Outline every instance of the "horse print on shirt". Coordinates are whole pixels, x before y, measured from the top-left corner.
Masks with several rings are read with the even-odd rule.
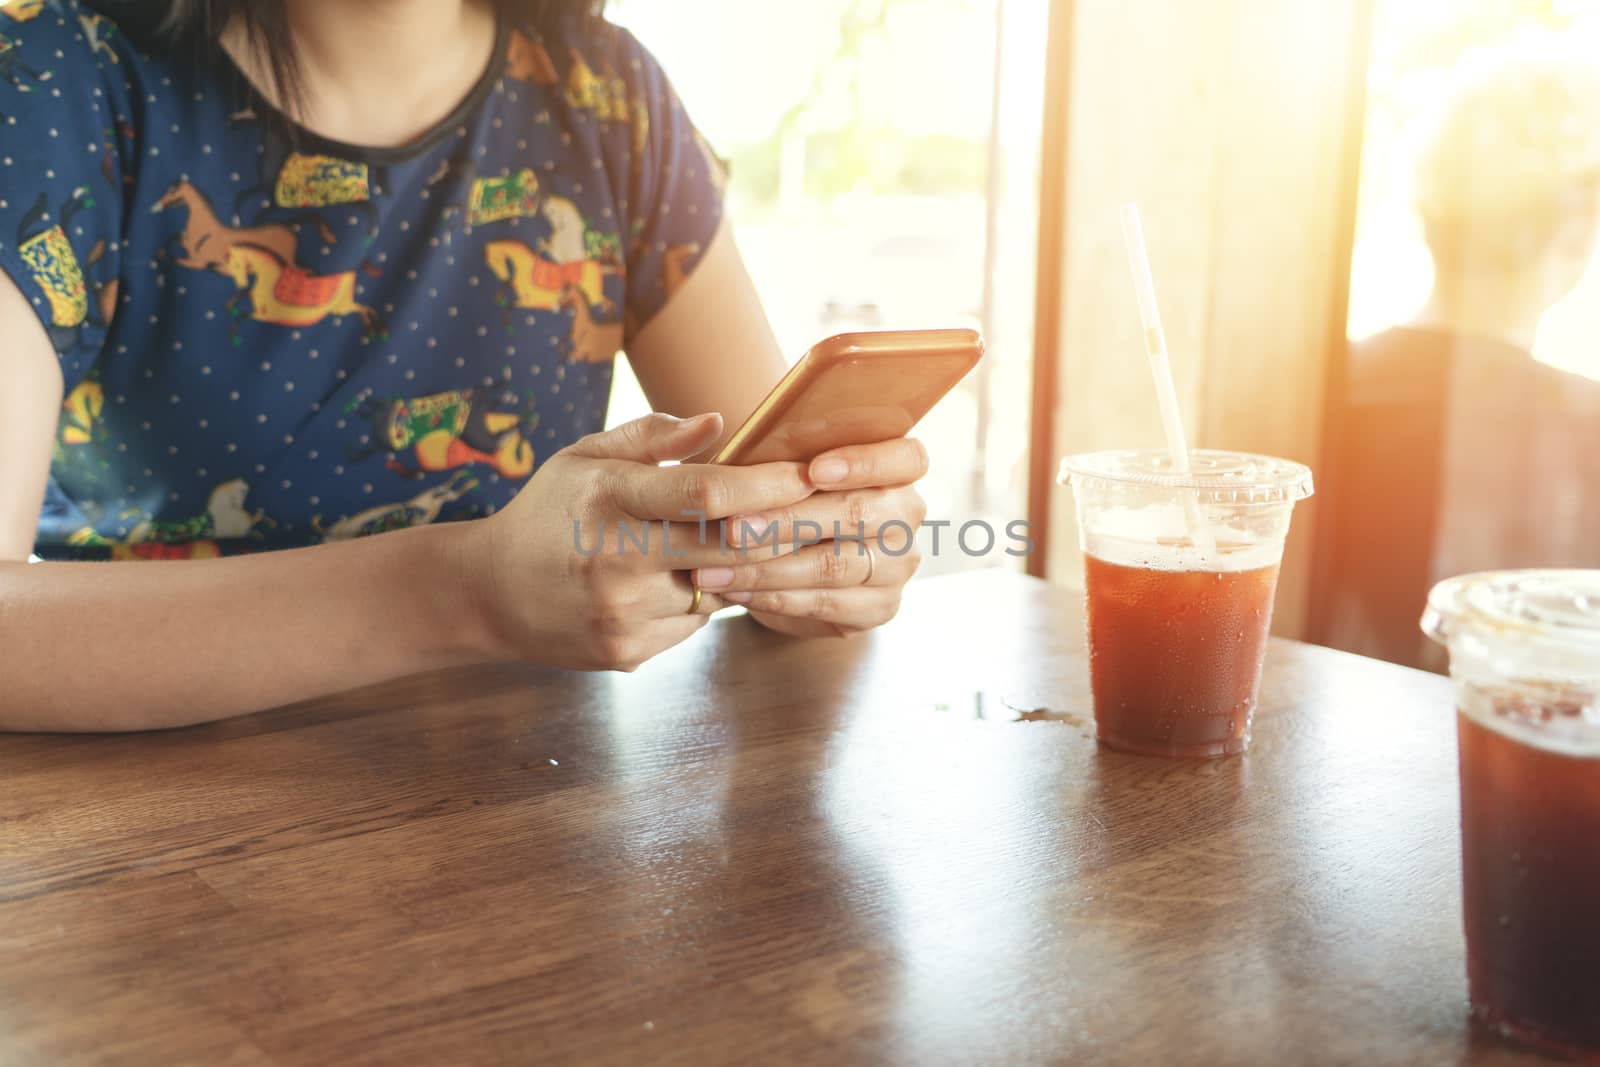
[[[0,78],[22,93],[37,91],[39,84],[49,81],[53,76],[53,71],[47,68],[43,70],[36,69],[22,60],[19,55],[16,41],[0,33]]]
[[[206,512],[175,521],[144,519],[129,532],[128,544],[147,542],[182,543],[215,539],[241,539],[259,535],[258,527],[272,524],[262,511],[248,512],[245,507],[250,488],[244,479],[233,479],[216,486],[209,494]]]
[[[559,85],[559,77],[552,60],[542,40],[537,37],[530,37],[517,28],[510,32],[505,65],[506,74],[515,79],[547,87]]]
[[[391,453],[386,467],[404,477],[416,479],[432,473],[478,464],[488,466],[503,478],[521,480],[532,474],[536,455],[529,438],[538,422],[531,391],[523,398],[521,411],[503,409],[516,407],[519,399],[513,394],[502,394],[498,411],[472,387],[419,397],[376,397],[370,389],[362,392],[343,410],[357,415],[369,428],[367,445],[352,452],[351,462],[359,462],[379,452]]]
[[[570,311],[572,316],[567,357],[570,362],[609,362],[621,346],[623,329],[615,317],[616,305],[604,292],[607,277],[624,275],[620,236],[591,230],[579,209],[567,197],[544,196],[539,213],[550,226],[550,233],[534,247],[512,238],[488,241],[484,250],[486,265],[503,284],[497,300],[505,313],[502,325],[511,333],[514,310]]]
[[[180,208],[187,210],[187,219],[179,237],[182,253],[176,264],[189,269],[213,271],[233,281],[238,292],[225,303],[230,319],[228,339],[236,346],[242,343],[238,328],[240,317],[277,326],[307,328],[329,318],[360,317],[367,339],[385,339],[388,334],[377,311],[357,300],[358,272],[376,276],[377,270],[366,263],[358,270],[319,275],[297,264],[298,227],[283,222],[250,227],[232,227],[222,224],[204,193],[188,181],[178,181],[151,208],[157,212]],[[312,219],[324,241],[332,244],[335,236],[325,223]]]
[[[44,0],[10,0],[5,3],[0,3],[0,14],[16,22],[25,22],[31,20],[39,15],[44,5]]]
[[[47,196],[42,193],[20,220],[16,236],[18,252],[48,304],[49,333],[55,349],[63,354],[94,346],[84,327],[102,329],[108,325],[115,309],[118,286],[116,278],[97,283],[88,277],[105,256],[105,241],[97,241],[80,262],[67,235],[77,212],[95,205],[88,188],[79,186],[52,217]]]
[[[446,505],[457,501],[480,484],[469,472],[457,471],[444,483],[424,490],[406,502],[390,505],[380,505],[343,519],[329,527],[323,527],[321,515],[312,516],[312,529],[326,541],[346,540],[435,522]]]

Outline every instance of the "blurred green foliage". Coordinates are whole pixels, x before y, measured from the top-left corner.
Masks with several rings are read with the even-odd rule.
[[[809,197],[825,200],[849,193],[926,196],[982,193],[986,179],[986,144],[981,140],[950,135],[909,136],[895,130],[851,127],[810,134],[807,139],[806,191]],[[760,205],[777,201],[780,185],[781,134],[732,153],[731,163],[741,194]]]
[[[851,0],[840,17],[838,41],[832,55],[821,61],[809,90],[775,123],[771,137],[733,152],[731,158],[741,194],[757,204],[769,205],[778,199],[785,139],[792,137],[804,138],[806,196],[825,201],[850,192],[883,195],[950,195],[983,192],[987,173],[987,145],[983,139],[946,134],[916,135],[881,124],[869,125],[864,117],[862,71],[875,42],[891,31],[890,20],[898,13],[916,17],[938,6],[993,19],[994,0]],[[990,62],[988,42],[979,42],[973,65],[981,68]]]

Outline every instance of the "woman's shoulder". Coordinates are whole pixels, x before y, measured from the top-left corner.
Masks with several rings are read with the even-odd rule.
[[[599,53],[626,47],[641,47],[634,36],[625,28],[601,16],[581,16],[567,14],[535,21],[523,20],[516,24],[520,32],[534,39],[565,48],[577,48]]]
[[[114,293],[102,305],[92,287],[116,273],[124,174],[122,164],[131,60],[116,43],[117,29],[103,15],[73,0],[13,0],[0,5],[0,190],[0,269],[31,303],[63,359],[69,389],[84,373],[103,334]]]
[[[84,112],[110,106],[118,120],[130,119],[133,102],[165,87],[190,83],[195,62],[182,62],[152,10],[166,5],[107,0],[11,0],[0,3],[0,111],[7,125],[37,127],[42,134],[47,128],[86,123]],[[118,122],[102,121],[103,128],[113,128]]]
[[[658,85],[665,85],[665,76],[654,54],[628,29],[599,16],[578,17],[569,15],[534,24],[521,24],[514,28],[507,61],[514,69],[537,70],[571,94],[603,89],[607,83],[623,82],[637,95],[652,96]]]
[[[16,91],[28,92],[49,82],[62,93],[70,91],[91,71],[102,74],[123,66],[150,62],[150,57],[140,45],[154,40],[155,23],[148,20],[150,5],[143,5],[143,18],[133,5],[93,4],[79,0],[12,0],[0,4],[0,86],[7,84]],[[123,17],[128,19],[128,30],[123,26]]]

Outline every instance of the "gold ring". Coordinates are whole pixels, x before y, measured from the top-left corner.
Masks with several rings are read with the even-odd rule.
[[[695,583],[693,590],[693,596],[690,608],[686,613],[691,615],[698,614],[698,610],[701,603],[702,595],[702,589]]]
[[[871,583],[875,574],[875,555],[870,544],[867,540],[863,539],[862,543],[865,549],[868,563],[868,572],[861,584],[866,585]]]

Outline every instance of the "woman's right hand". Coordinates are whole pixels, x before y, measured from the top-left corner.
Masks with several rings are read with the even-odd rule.
[[[489,518],[463,525],[462,561],[499,657],[581,669],[631,670],[694,633],[723,602],[709,591],[702,595],[697,613],[688,613],[695,594],[686,571],[727,562],[729,553],[718,520],[792,506],[815,492],[801,463],[771,463],[740,468],[694,464],[660,467],[660,462],[684,459],[708,448],[721,434],[722,418],[714,413],[681,420],[658,413],[582,439],[550,457],[506,508]]]

